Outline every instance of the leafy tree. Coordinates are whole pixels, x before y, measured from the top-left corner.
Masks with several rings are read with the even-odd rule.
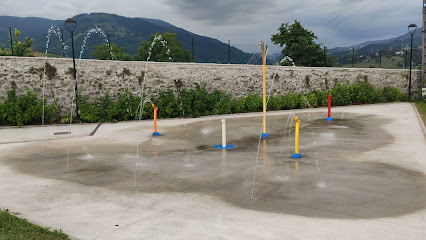
[[[126,47],[119,47],[117,44],[113,43],[110,44],[111,48],[111,52],[110,53],[109,45],[105,43],[101,44],[93,47],[96,51],[90,55],[93,56],[97,59],[104,60],[122,60],[127,61],[132,59],[130,55],[124,52],[125,48]]]
[[[158,32],[154,35],[151,35],[149,42],[145,41],[141,43],[140,47],[138,49],[138,60],[147,60],[149,56],[149,60],[159,62],[171,62],[169,61],[178,62],[191,62],[191,54],[189,51],[182,48],[182,44],[177,40],[177,35],[169,31],[163,34]]]
[[[24,42],[23,43],[19,41],[19,38],[21,34],[22,33],[15,28],[14,34],[15,36],[13,43],[13,54],[16,56],[31,56],[31,52],[32,42],[34,40],[27,37],[26,37]]]
[[[309,66],[313,67],[320,66],[324,66],[324,60],[326,60],[326,66],[334,66],[335,62],[334,58],[328,57],[325,59],[324,53],[322,49],[320,44],[317,44],[313,41],[317,38],[314,33],[304,28],[301,23],[295,20],[294,24],[291,25],[288,23],[281,24],[278,34],[272,35],[271,41],[281,47],[286,46],[282,51],[283,57],[287,56],[291,58],[297,66]]]

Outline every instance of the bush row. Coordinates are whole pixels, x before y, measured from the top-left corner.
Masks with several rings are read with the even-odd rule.
[[[148,119],[153,118],[153,109],[150,103],[154,103],[158,108],[158,118],[193,117],[209,115],[238,113],[262,111],[262,98],[257,91],[239,99],[235,99],[227,92],[215,90],[209,94],[204,86],[193,89],[182,89],[176,96],[170,86],[168,89],[160,91],[157,97],[151,96],[147,102],[146,97],[134,96],[129,90],[119,94],[114,102],[108,92],[90,102],[87,96],[77,95],[77,105],[80,119],[75,119],[76,122],[113,122],[139,119]],[[368,83],[360,82],[352,85],[336,84],[333,89],[326,91],[316,91],[305,94],[289,93],[285,95],[273,94],[268,98],[268,110],[283,110],[327,106],[328,94],[332,94],[332,105],[339,106],[358,104],[384,102],[404,101],[406,97],[399,89],[392,87],[387,87],[383,90],[379,90]],[[38,100],[35,93],[29,90],[27,94],[17,97],[14,89],[9,91],[7,99],[4,103],[0,103],[0,125],[8,125],[41,124],[42,102]],[[69,116],[63,116],[61,121],[57,116],[58,110],[56,103],[45,107],[45,123],[60,122],[64,123],[69,121]],[[142,106],[142,113],[138,110],[143,102],[147,103]]]
[[[42,122],[43,103],[41,100],[37,100],[37,95],[32,90],[28,90],[26,94],[20,95],[18,98],[16,95],[16,90],[12,89],[7,92],[7,97],[6,101],[0,104],[0,125],[4,125],[21,126],[31,124],[41,124]],[[45,104],[45,114],[44,119],[45,123],[52,123],[57,120],[58,108],[56,102],[51,105],[46,105],[46,101],[44,98]]]

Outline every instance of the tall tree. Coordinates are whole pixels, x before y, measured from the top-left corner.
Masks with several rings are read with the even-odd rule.
[[[146,61],[149,56],[149,61],[164,62],[191,62],[191,54],[189,51],[182,48],[182,44],[177,40],[177,35],[169,31],[163,34],[158,32],[154,35],[151,35],[149,42],[145,41],[141,43],[140,47],[138,49],[138,60]]]
[[[282,52],[283,57],[287,56],[291,58],[297,66],[304,66],[317,67],[326,65],[329,66],[334,66],[335,62],[334,59],[327,56],[325,56],[320,44],[317,44],[313,41],[317,38],[314,33],[304,28],[296,19],[293,24],[285,23],[281,24],[278,34],[272,35],[271,41],[281,47],[285,46]]]
[[[97,59],[104,60],[117,60],[128,61],[132,59],[132,57],[128,54],[124,52],[125,48],[124,47],[120,47],[116,44],[111,42],[110,47],[107,43],[102,43],[102,44],[95,46],[92,47],[95,48],[95,52],[90,55],[93,56]]]

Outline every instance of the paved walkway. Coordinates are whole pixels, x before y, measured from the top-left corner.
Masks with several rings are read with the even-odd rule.
[[[34,223],[57,229],[61,229],[75,239],[340,239],[423,239],[426,235],[426,209],[397,217],[340,219],[336,218],[319,218],[277,213],[271,213],[240,208],[210,194],[201,192],[173,193],[148,193],[116,190],[71,182],[64,179],[46,178],[40,177],[35,174],[22,173],[11,167],[7,159],[20,155],[27,155],[26,148],[32,146],[35,141],[53,138],[53,132],[66,130],[68,126],[56,127],[45,128],[0,129],[2,137],[0,144],[0,208],[7,208]],[[394,139],[388,144],[366,152],[362,152],[350,160],[387,163],[426,174],[426,140],[413,106],[407,103],[396,103],[360,106],[341,107],[332,109],[336,115],[355,113],[362,114],[388,119],[382,126]],[[151,126],[152,122],[147,121],[142,123],[103,124],[94,137],[95,141],[104,141],[113,139],[128,142],[142,141],[149,138],[140,137],[151,134],[149,130],[133,130],[141,125]],[[73,142],[86,141],[90,133],[97,125],[73,126]],[[183,120],[161,120],[161,127],[181,125]],[[193,122],[222,118],[218,116],[184,120],[186,125]],[[227,118],[255,116],[260,114],[228,115]],[[270,116],[288,114],[289,111],[269,113]],[[419,192],[426,193],[423,183],[419,182]],[[315,109],[311,112],[325,112],[325,109]],[[296,111],[296,113],[307,112],[307,110]]]

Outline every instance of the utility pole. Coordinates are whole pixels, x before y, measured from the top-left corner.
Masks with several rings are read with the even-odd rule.
[[[354,63],[355,53],[355,51],[353,47],[352,56],[352,69],[354,67]]]
[[[405,50],[405,62],[404,69],[407,69],[407,60],[408,54],[408,50]]]
[[[11,27],[9,27],[9,36],[11,49],[12,57],[14,55],[13,46],[13,39]]]
[[[191,53],[192,57],[192,62],[195,62],[194,51],[194,38],[192,38],[192,49]]]
[[[382,51],[380,48],[379,55],[379,65],[381,69],[382,67]]]
[[[232,63],[231,62],[231,49],[230,40],[228,40],[228,64]]]
[[[324,67],[328,66],[327,65],[327,49],[325,45],[324,47]]]
[[[423,23],[422,40],[422,80],[423,82],[426,76],[426,43],[425,45],[426,39],[426,33],[424,28],[426,25],[426,0],[423,0]],[[424,86],[426,84],[423,84],[423,88]]]

